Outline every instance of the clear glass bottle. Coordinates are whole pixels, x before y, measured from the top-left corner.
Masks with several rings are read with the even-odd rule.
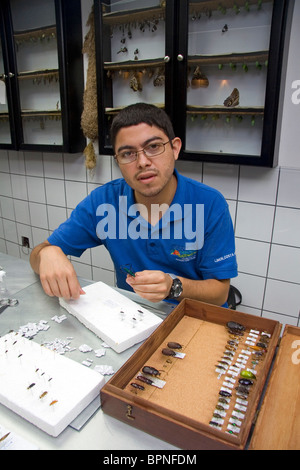
[[[8,297],[8,292],[5,279],[6,275],[6,272],[0,266],[0,306]]]

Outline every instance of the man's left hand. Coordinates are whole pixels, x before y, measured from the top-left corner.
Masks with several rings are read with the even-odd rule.
[[[127,277],[126,282],[133,288],[134,292],[141,296],[143,298],[153,302],[158,302],[164,300],[169,294],[172,284],[172,279],[168,274],[161,271],[145,270],[146,271],[137,272],[134,277],[129,275]]]

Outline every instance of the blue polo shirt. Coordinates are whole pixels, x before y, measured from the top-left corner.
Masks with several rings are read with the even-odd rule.
[[[125,282],[126,274],[121,267],[129,265],[133,271],[158,270],[195,280],[214,279],[229,279],[237,276],[237,267],[233,226],[227,203],[223,196],[215,189],[181,175],[175,169],[178,185],[172,204],[156,226],[151,226],[140,214],[134,199],[134,193],[123,178],[112,181],[96,189],[75,208],[69,219],[58,227],[48,239],[50,243],[60,247],[66,255],[80,256],[85,250],[102,244],[108,249],[115,267],[118,287],[131,291],[130,286]]]

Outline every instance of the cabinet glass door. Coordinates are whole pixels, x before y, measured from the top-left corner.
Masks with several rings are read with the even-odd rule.
[[[270,40],[273,11],[273,1],[267,0],[225,0],[221,2],[213,0],[207,1],[189,0],[187,59],[188,70],[186,100],[186,139],[185,146],[187,152],[217,156],[219,161],[228,156],[260,156],[262,151],[262,141],[264,128],[266,91],[268,73]]]
[[[10,145],[12,141],[11,137],[9,112],[8,105],[8,100],[6,84],[7,75],[5,73],[3,52],[1,41],[1,36],[0,38],[0,143],[5,145],[6,144]]]
[[[10,0],[16,61],[18,86],[23,135],[21,139],[23,144],[62,145],[63,141],[61,114],[61,107],[58,60],[55,6],[54,0],[30,0]]]
[[[165,91],[168,87],[168,70],[171,52],[168,48],[166,38],[166,1],[154,0],[143,0],[143,2],[136,0],[104,0],[95,4],[98,9],[100,37],[97,42],[97,50],[101,69],[99,73],[100,77],[100,90],[101,94],[100,101],[101,110],[99,114],[99,133],[103,134],[100,140],[100,151],[109,146],[109,125],[113,115],[121,108],[137,102],[146,102],[161,107],[166,107]],[[105,143],[101,150],[101,142]],[[171,41],[173,36],[170,34]]]

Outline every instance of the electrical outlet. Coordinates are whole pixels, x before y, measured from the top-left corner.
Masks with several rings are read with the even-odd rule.
[[[28,248],[30,248],[29,238],[27,237],[22,236],[22,246]]]

